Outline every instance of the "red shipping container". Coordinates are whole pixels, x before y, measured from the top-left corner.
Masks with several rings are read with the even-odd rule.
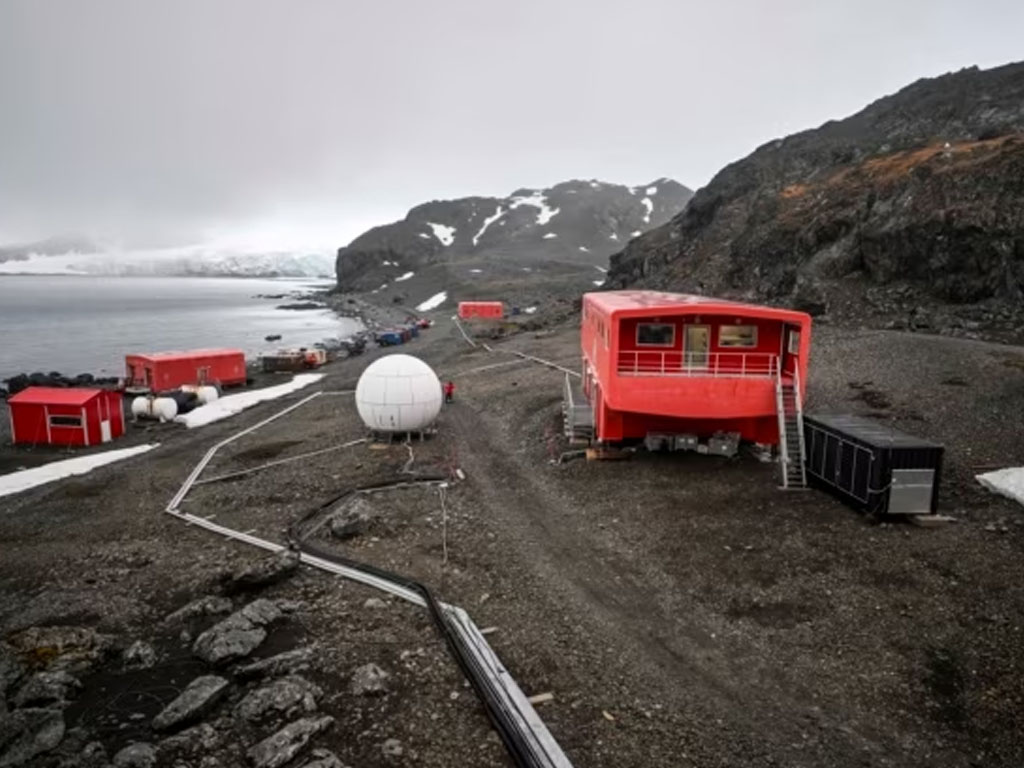
[[[178,388],[184,385],[207,385],[230,386],[244,384],[247,377],[244,353],[237,349],[202,349],[189,351],[126,355],[126,389],[132,392],[159,392]]]
[[[487,319],[501,319],[504,314],[504,307],[503,302],[497,301],[464,301],[459,303],[458,308],[458,316],[462,319],[482,318]]]
[[[30,387],[7,399],[13,443],[20,444],[42,444],[88,446],[109,442],[125,433],[121,393],[99,389]]]

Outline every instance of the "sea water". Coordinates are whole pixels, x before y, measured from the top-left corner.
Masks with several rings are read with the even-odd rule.
[[[283,310],[276,307],[297,301],[293,294],[330,286],[316,280],[228,278],[60,276],[17,276],[0,276],[0,380],[19,373],[58,371],[68,376],[83,373],[110,376],[123,376],[125,354],[213,347],[243,348],[248,357],[283,347],[309,346],[326,338],[345,337],[362,328],[358,321],[339,317],[329,310]],[[281,334],[280,341],[266,342],[265,336]],[[286,294],[286,298],[260,298],[261,296]]]

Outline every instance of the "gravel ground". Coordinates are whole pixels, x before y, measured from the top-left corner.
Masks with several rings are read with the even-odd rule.
[[[972,481],[976,468],[1024,463],[1024,351],[1011,347],[915,334],[822,327],[815,332],[809,407],[869,413],[948,446],[940,510],[958,521],[936,530],[866,519],[819,492],[785,493],[776,489],[771,467],[745,455],[733,460],[695,455],[637,455],[624,462],[551,462],[565,447],[560,436],[561,374],[505,355],[515,348],[572,366],[578,359],[578,334],[567,325],[542,334],[522,333],[487,350],[468,348],[441,312],[438,323],[408,349],[457,382],[456,403],[443,411],[437,436],[406,446],[359,444],[194,489],[183,508],[281,543],[292,520],[318,509],[316,542],[348,556],[418,578],[472,614],[526,693],[554,693],[538,710],[575,765],[1017,766],[1024,762],[1018,715],[1024,700],[1024,590],[1021,583],[1022,509],[983,491]],[[0,501],[0,635],[9,639],[25,628],[57,624],[98,628],[124,646],[142,638],[160,650],[160,662],[140,678],[107,660],[82,677],[84,687],[65,714],[69,728],[81,726],[111,754],[132,740],[159,740],[148,722],[203,666],[161,619],[191,599],[224,591],[225,576],[264,555],[159,513],[208,446],[274,412],[300,395],[200,430],[154,428],[163,446],[144,458]],[[305,675],[324,691],[318,709],[336,722],[312,741],[352,765],[506,765],[505,753],[422,611],[324,573],[304,569],[258,595],[299,601],[300,607],[271,632],[256,657],[314,643],[317,661]],[[328,394],[223,449],[203,476],[209,478],[364,437],[349,396]],[[265,731],[239,728],[229,713],[251,684],[238,680],[209,719],[228,744],[214,751],[226,766]],[[446,475],[458,466],[467,477],[443,491],[427,485],[373,494],[336,510],[331,500],[358,486],[411,477],[402,470]],[[390,672],[389,691],[376,696],[353,695],[348,684],[355,669],[371,662]],[[349,390],[373,354],[329,366],[324,390]],[[353,537],[331,535],[328,517],[357,503],[367,521]],[[403,754],[384,754],[385,740],[399,739]],[[191,638],[216,619],[207,617],[190,628]],[[256,596],[231,595],[235,609]]]

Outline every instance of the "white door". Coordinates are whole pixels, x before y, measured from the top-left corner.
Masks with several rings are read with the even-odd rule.
[[[104,420],[100,422],[101,430],[101,442],[105,443],[110,442],[112,438],[111,433],[111,425],[109,420]]]

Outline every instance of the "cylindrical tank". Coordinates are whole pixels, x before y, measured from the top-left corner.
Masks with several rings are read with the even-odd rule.
[[[173,420],[178,412],[177,404],[172,398],[159,398],[137,397],[132,402],[131,410],[134,418],[147,418],[158,419],[162,422]]]
[[[208,385],[183,385],[180,389],[185,392],[190,392],[195,394],[200,405],[205,405],[219,399],[219,392],[216,387]]]
[[[442,403],[442,391],[439,379],[430,367],[420,359],[407,354],[392,354],[379,359],[368,366],[359,379],[355,395],[356,404],[360,416],[367,427],[377,432],[410,432],[419,431],[431,425],[439,414]]]

